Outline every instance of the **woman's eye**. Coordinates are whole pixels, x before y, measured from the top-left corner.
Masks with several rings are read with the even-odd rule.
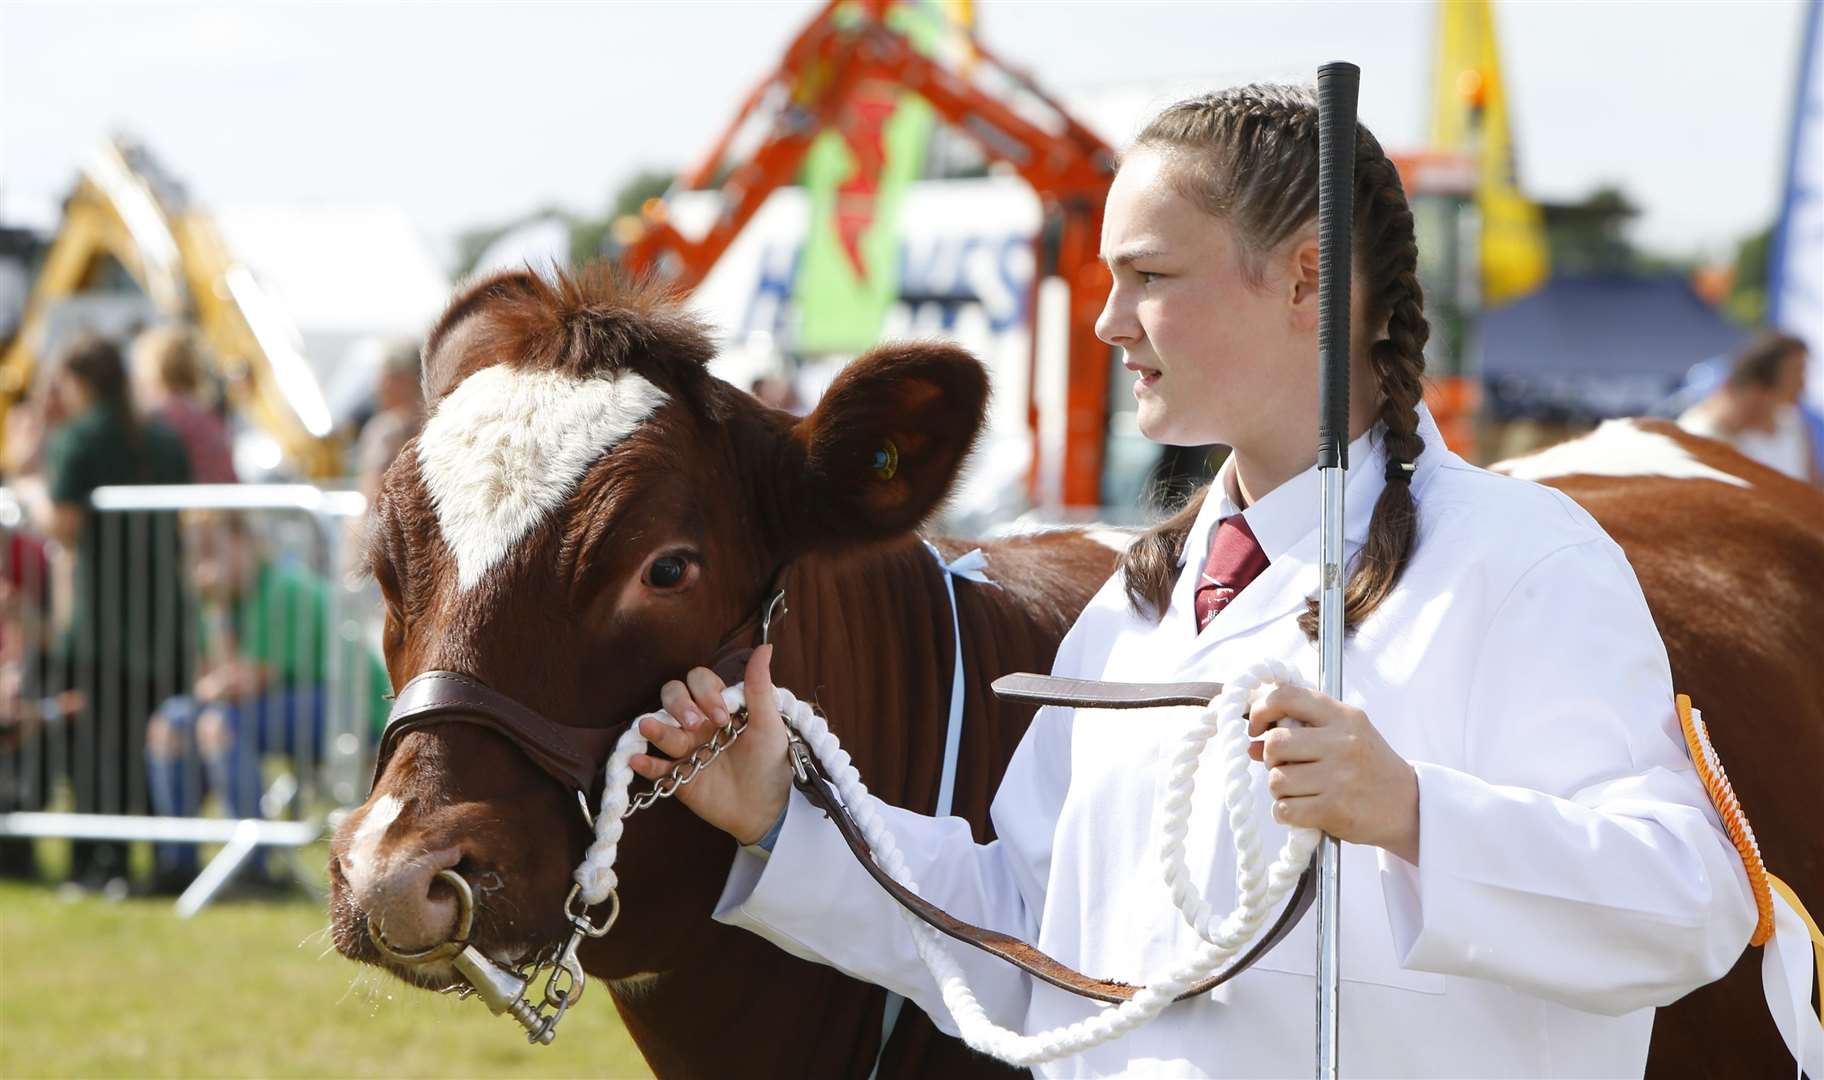
[[[1149,271],[1137,271],[1143,282],[1149,284],[1154,280],[1164,276],[1160,273]]]
[[[653,587],[662,589],[675,587],[684,581],[688,568],[688,562],[681,556],[666,556],[654,561],[648,572],[648,584]]]

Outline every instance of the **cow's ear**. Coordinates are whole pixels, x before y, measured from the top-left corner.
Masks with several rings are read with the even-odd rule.
[[[839,374],[812,413],[792,427],[792,437],[802,454],[801,505],[809,512],[811,530],[798,533],[805,546],[882,539],[914,530],[943,500],[981,430],[988,397],[988,378],[980,362],[962,348],[934,343],[901,343],[879,347],[854,360]]]

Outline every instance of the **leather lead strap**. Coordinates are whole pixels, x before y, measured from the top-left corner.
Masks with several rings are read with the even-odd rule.
[[[1206,706],[1224,690],[1221,684],[1199,682],[1144,684],[1075,679],[1021,673],[1004,676],[993,683],[991,687],[998,698],[1030,704],[1105,709],[1145,708],[1171,706]]]
[[[794,782],[807,798],[830,818],[860,864],[893,899],[928,924],[947,935],[1001,959],[1058,988],[1094,1000],[1117,1004],[1130,1000],[1139,988],[1125,983],[1091,978],[1060,962],[1018,938],[962,922],[903,887],[877,864],[865,840],[808,746],[803,748],[813,767]],[[1290,932],[1310,906],[1314,894],[1312,872],[1306,868],[1276,922],[1233,964],[1184,991],[1175,1000],[1185,1000],[1210,991],[1246,970]]]

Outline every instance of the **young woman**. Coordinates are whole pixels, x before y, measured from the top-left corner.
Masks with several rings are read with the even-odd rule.
[[[195,331],[181,324],[167,324],[148,329],[135,338],[128,352],[135,394],[145,416],[158,421],[180,437],[191,465],[192,483],[236,483],[230,434],[222,418],[204,399],[209,380],[203,345]]]
[[[1342,1049],[1351,1075],[1640,1075],[1653,1009],[1728,971],[1756,919],[1745,875],[1691,768],[1678,727],[1666,654],[1623,552],[1565,495],[1476,469],[1448,451],[1420,400],[1425,323],[1411,214],[1394,167],[1365,128],[1357,139],[1351,426],[1345,536],[1351,558],[1344,700],[1281,686],[1251,709],[1252,750],[1267,771],[1261,819],[1322,829],[1342,839]],[[1234,451],[1209,489],[1139,541],[1060,646],[1055,674],[1128,681],[1228,680],[1269,657],[1315,672],[1311,597],[1317,589],[1317,112],[1307,90],[1256,85],[1175,104],[1150,124],[1127,155],[1109,195],[1102,243],[1114,284],[1097,330],[1135,373],[1141,431],[1163,444],[1227,443]],[[1158,873],[1158,818],[1168,759],[1193,710],[1149,714],[1045,708],[1037,715],[996,794],[993,844],[976,846],[963,822],[883,809],[924,895],[964,920],[1018,935],[1086,974],[1138,984],[1159,979],[1198,945]],[[679,797],[743,844],[716,916],[909,997],[949,1031],[956,1029],[895,905],[857,866],[833,827],[792,790],[763,647],[747,670],[750,733]],[[1170,1007],[1150,1026],[1042,1069],[1050,1074],[1299,1075],[1314,1063],[1312,918],[1253,968],[1211,995]],[[991,1018],[1031,1033],[1091,1016],[1098,1007],[960,947],[953,950]],[[698,669],[662,695],[681,730],[647,719],[641,730],[664,755],[686,755],[725,719],[717,678]],[[1187,844],[1192,873],[1218,911],[1233,907],[1234,850],[1206,775]],[[633,768],[656,779],[670,764],[652,755]]]
[[[80,813],[143,813],[136,772],[142,753],[145,720],[160,699],[188,681],[188,599],[175,514],[160,511],[97,513],[89,505],[93,490],[103,486],[189,483],[192,475],[182,441],[165,426],[139,416],[121,351],[109,340],[83,336],[64,348],[55,362],[53,389],[63,421],[50,435],[43,453],[45,480],[51,502],[49,532],[65,559],[73,559],[74,609],[55,647],[48,690],[80,691],[86,706],[69,732],[68,750],[75,807]],[[73,844],[71,878],[85,885],[113,890],[125,886],[127,847],[119,842],[78,840]]]
[[[1814,447],[1802,403],[1809,349],[1801,338],[1774,331],[1761,331],[1736,353],[1720,386],[1679,416],[1677,423],[1688,431],[1727,443],[1745,455],[1788,476],[1816,484],[1824,484],[1818,463],[1823,455]]]

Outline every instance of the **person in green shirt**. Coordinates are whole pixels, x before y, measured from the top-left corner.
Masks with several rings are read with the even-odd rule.
[[[270,558],[242,516],[194,515],[189,531],[193,581],[203,608],[199,673],[189,693],[166,699],[151,721],[147,739],[147,777],[154,808],[161,815],[196,816],[205,786],[218,794],[229,817],[260,818],[264,760],[270,755],[284,755],[292,768],[305,772],[322,760],[333,673],[360,688],[356,707],[365,710],[371,730],[377,733],[389,710],[390,679],[372,650],[354,646],[343,648],[340,673],[331,672],[331,584],[297,560]],[[172,844],[158,847],[156,891],[179,891],[195,876],[198,860],[195,846]],[[246,883],[273,884],[257,857],[244,872]]]
[[[53,647],[52,690],[80,693],[85,707],[66,731],[75,810],[82,813],[139,813],[145,809],[136,776],[147,715],[161,697],[188,680],[185,627],[188,607],[176,518],[172,512],[96,512],[89,503],[92,492],[103,486],[189,483],[191,470],[181,440],[162,425],[139,418],[131,399],[126,368],[116,344],[88,335],[61,349],[52,365],[52,414],[60,418],[44,445],[43,467],[50,503],[49,533],[64,558],[73,557],[74,606]],[[76,841],[72,850],[71,879],[94,888],[125,880],[127,847],[119,842]]]

